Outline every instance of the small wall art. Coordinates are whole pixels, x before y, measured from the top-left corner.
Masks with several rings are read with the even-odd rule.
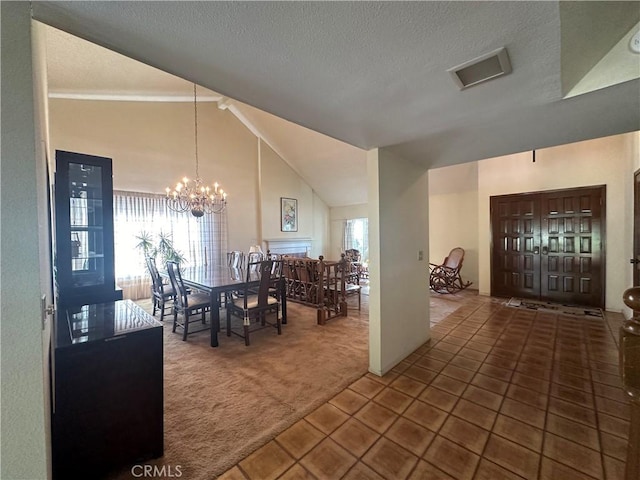
[[[298,220],[297,203],[297,199],[281,197],[281,231],[286,232],[298,232]]]

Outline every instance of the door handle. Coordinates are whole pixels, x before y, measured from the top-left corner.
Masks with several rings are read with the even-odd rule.
[[[634,258],[629,260],[631,264],[636,264],[640,263],[640,259]]]
[[[533,249],[533,253],[536,255],[540,253],[540,249],[539,246],[535,246]]]
[[[542,249],[542,253],[543,255],[547,255],[548,254],[548,250],[547,246],[543,246]]]

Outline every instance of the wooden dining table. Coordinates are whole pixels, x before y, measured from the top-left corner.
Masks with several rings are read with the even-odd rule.
[[[210,296],[211,306],[211,314],[210,343],[211,347],[218,347],[218,333],[220,329],[220,299],[223,294],[247,287],[259,285],[260,276],[258,271],[251,271],[248,280],[245,268],[234,268],[226,266],[205,265],[181,268],[182,279],[184,284],[191,288],[208,292]],[[282,323],[287,324],[286,307],[286,287],[283,279],[280,279],[278,286],[282,311]]]

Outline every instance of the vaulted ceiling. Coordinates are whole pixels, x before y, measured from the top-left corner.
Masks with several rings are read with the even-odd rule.
[[[123,96],[188,97],[190,81],[212,90],[211,96],[252,126],[314,189],[331,206],[366,203],[365,149],[387,147],[404,157],[432,168],[615,134],[640,130],[640,56],[629,49],[629,38],[638,28],[640,9],[638,2],[99,2],[33,2],[33,18],[145,64],[140,66],[111,52],[96,54],[93,46],[76,47],[77,39],[54,34],[47,50],[51,94],[61,96]],[[506,47],[513,69],[512,73],[460,91],[446,70],[501,47]],[[349,182],[351,189],[336,189],[328,182],[333,176]]]

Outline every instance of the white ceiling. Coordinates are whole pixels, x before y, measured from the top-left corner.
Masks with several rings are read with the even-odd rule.
[[[65,94],[188,96],[191,81],[230,98],[229,108],[253,127],[311,186],[330,206],[366,203],[365,155],[363,149],[387,146],[404,157],[432,168],[640,129],[640,55],[623,52],[636,78],[601,89],[597,83],[590,87],[596,90],[570,98],[562,99],[640,21],[639,2],[125,2],[80,2],[33,2],[34,18],[189,81],[185,81],[130,62],[125,68],[116,54],[95,53],[95,47],[76,48],[74,38],[56,38],[48,47],[50,92]],[[502,46],[507,47],[513,73],[459,92],[446,70]],[[346,188],[335,188],[337,179]]]
[[[50,97],[58,98],[101,99],[107,100],[134,99],[142,101],[193,101],[193,84],[185,80],[54,28],[45,26],[48,85]],[[367,203],[366,152],[361,149],[298,125],[212,91],[198,88],[198,101],[218,101],[220,108],[228,108],[257,135],[290,164],[293,169],[302,177],[329,206],[340,206]]]

